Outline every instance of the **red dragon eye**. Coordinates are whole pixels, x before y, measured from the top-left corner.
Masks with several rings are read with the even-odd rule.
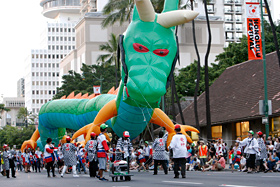
[[[168,55],[169,51],[170,50],[164,49],[157,49],[153,51],[153,53],[159,56],[163,57],[167,55]]]
[[[150,52],[148,51],[150,50],[146,47],[138,43],[134,43],[133,45],[133,49],[134,47],[135,51],[142,53]]]

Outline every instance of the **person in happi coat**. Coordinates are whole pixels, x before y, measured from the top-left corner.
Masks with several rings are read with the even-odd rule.
[[[72,142],[71,144],[71,139],[68,135],[66,138],[66,142],[62,147],[62,152],[64,156],[64,164],[63,169],[61,175],[62,178],[68,166],[72,166],[73,173],[73,177],[79,177],[79,175],[77,175],[76,167],[77,163],[77,159],[76,154],[77,149],[75,145]]]
[[[97,144],[96,135],[93,131],[91,134],[91,140],[88,141],[85,146],[85,150],[88,157],[89,163],[89,171],[90,177],[96,177],[96,173],[98,170],[98,166],[97,155]]]
[[[55,159],[54,154],[54,147],[52,143],[52,139],[51,138],[47,138],[47,139],[44,151],[44,158],[46,163],[47,173],[49,178],[50,176],[50,169],[52,170],[53,176],[54,177],[56,177],[55,172],[54,163]]]
[[[167,168],[165,160],[166,160],[166,154],[165,152],[166,148],[166,144],[167,136],[163,137],[165,132],[161,131],[159,133],[159,138],[156,138],[153,144],[153,148],[154,152],[153,154],[154,164],[154,175],[157,175],[158,169],[158,164],[159,162],[162,166],[165,174],[168,174]]]

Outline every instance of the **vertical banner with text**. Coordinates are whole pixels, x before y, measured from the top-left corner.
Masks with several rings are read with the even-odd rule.
[[[246,2],[247,22],[247,27],[248,47],[248,59],[251,60],[259,60],[263,59],[262,50],[261,30],[260,8],[260,4],[255,2]]]
[[[99,85],[97,86],[93,86],[94,95],[95,94],[101,94],[100,90],[100,86]]]

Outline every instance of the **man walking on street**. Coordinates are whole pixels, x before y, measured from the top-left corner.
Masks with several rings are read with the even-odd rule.
[[[207,161],[207,158],[208,148],[205,144],[204,146],[204,142],[202,139],[200,142],[200,145],[198,149],[199,149],[199,154],[200,164],[202,167],[203,168],[202,171],[203,173],[205,170],[205,165]]]
[[[261,154],[260,153],[259,150],[259,146],[257,140],[253,137],[254,133],[251,129],[249,132],[248,130],[248,138],[246,138],[242,141],[239,142],[238,139],[237,141],[240,145],[241,146],[246,146],[244,151],[246,158],[246,166],[248,170],[247,173],[252,173],[252,171],[255,167],[256,154],[257,155]]]
[[[64,162],[65,164],[62,171],[61,176],[63,179],[63,176],[68,166],[72,166],[73,176],[74,177],[79,177],[79,175],[77,175],[76,167],[77,163],[77,159],[76,154],[77,149],[75,145],[72,142],[71,144],[71,139],[68,135],[66,138],[66,142],[62,147],[62,152],[64,156]]]
[[[153,142],[154,155],[153,153],[154,165],[154,175],[157,175],[158,169],[158,164],[159,162],[162,166],[165,174],[168,174],[166,162],[166,155],[165,151],[166,147],[166,139],[163,138],[164,133],[165,132],[161,131],[159,133],[159,138],[155,139],[154,144]]]
[[[96,173],[98,169],[97,154],[96,156],[97,150],[97,144],[96,135],[93,131],[91,134],[91,140],[89,140],[85,146],[85,150],[87,153],[88,158],[89,162],[89,171],[90,177],[96,177]]]
[[[186,144],[187,146],[187,140],[185,136],[181,132],[180,134],[181,128],[179,124],[175,125],[175,129],[176,135],[174,135],[171,141],[169,148],[172,149],[173,153],[174,167],[174,171],[175,177],[173,178],[179,178],[179,167],[181,167],[181,172],[182,178],[185,178],[186,164],[187,149]]]
[[[109,148],[107,144],[106,138],[107,137],[103,134],[107,132],[108,125],[104,124],[103,123],[100,127],[100,129],[101,133],[99,135],[97,139],[98,146],[97,147],[98,149],[97,154],[99,165],[99,170],[98,174],[99,180],[106,181],[108,181],[109,180],[104,177],[103,178],[103,173],[106,169],[107,157],[107,153],[109,152]]]

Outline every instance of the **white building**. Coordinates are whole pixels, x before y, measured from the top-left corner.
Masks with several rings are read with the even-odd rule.
[[[17,83],[17,97],[25,97],[25,82],[24,78],[22,78],[18,80]]]
[[[224,27],[225,47],[231,42],[239,42],[242,35],[246,35],[247,30],[246,25],[246,2],[259,2],[259,0],[210,0],[210,2],[207,6],[209,16],[216,16],[221,17],[224,22]],[[274,22],[280,21],[280,14],[278,9],[280,5],[280,1],[274,0],[268,0],[269,5]],[[194,10],[199,12],[200,14],[205,16],[204,8],[204,4],[200,1],[196,1],[194,5]],[[263,2],[263,7],[265,19],[269,20],[267,17],[268,15]]]
[[[6,97],[4,98],[3,99],[3,104],[6,106],[4,107],[10,109],[10,111],[6,112],[7,111],[2,111],[1,116],[1,127],[5,126],[6,125],[10,125],[15,127],[16,126],[24,124],[22,119],[18,119],[17,116],[20,108],[25,107],[25,101],[23,97]]]
[[[33,113],[38,113],[41,106],[51,99],[56,94],[56,89],[59,85],[59,62],[71,51],[75,48],[75,31],[74,27],[80,18],[80,0],[41,0],[40,4],[43,8],[42,15],[50,19],[49,23],[47,23],[46,28],[42,35],[42,44],[41,42],[42,49],[33,49],[26,60],[25,91],[26,89],[25,100],[27,110]]]

